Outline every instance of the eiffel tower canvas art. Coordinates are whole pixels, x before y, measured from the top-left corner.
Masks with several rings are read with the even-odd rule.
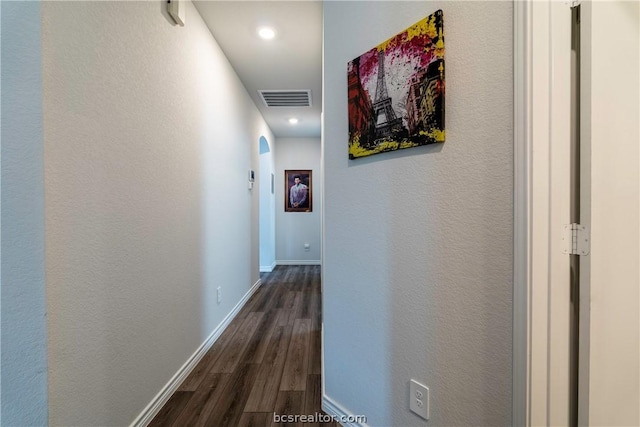
[[[348,67],[349,157],[352,159],[390,151],[441,142],[445,141],[444,106],[445,89],[443,12],[438,10],[395,36],[349,62]]]

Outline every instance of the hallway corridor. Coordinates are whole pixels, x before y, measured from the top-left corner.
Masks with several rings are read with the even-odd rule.
[[[149,425],[154,426],[257,426],[282,425],[274,422],[274,415],[313,415],[321,412],[321,319],[320,266],[279,266],[271,273],[262,274],[262,285]],[[304,425],[338,426],[336,423]]]

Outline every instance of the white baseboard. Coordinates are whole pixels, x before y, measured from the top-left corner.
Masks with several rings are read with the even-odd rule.
[[[321,341],[321,348],[320,346],[321,352],[321,395],[325,397],[325,389],[326,391],[325,382],[325,372],[324,347],[325,343],[324,332],[324,324],[322,320],[321,323],[320,327]]]
[[[279,265],[321,265],[321,260],[276,260],[276,264]]]
[[[155,397],[132,423],[130,427],[146,427],[160,411],[173,394],[196,366],[220,336],[250,298],[262,284],[260,279],[259,279],[236,305],[220,324],[214,330],[204,342],[188,360],[183,365]]]
[[[334,401],[323,393],[322,402],[321,406],[323,411],[329,415],[335,416],[337,422],[344,427],[368,427],[368,424],[365,422],[351,422],[348,420],[353,419],[354,414],[352,414],[339,404]]]
[[[260,266],[260,272],[268,272],[266,273],[272,272],[275,268],[277,264],[275,261],[274,261],[272,265],[268,266]]]

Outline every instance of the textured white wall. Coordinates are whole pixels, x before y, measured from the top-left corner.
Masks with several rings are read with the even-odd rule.
[[[2,50],[1,57],[2,115],[1,120],[2,136],[1,159],[1,221],[2,225],[1,246],[1,349],[0,363],[1,389],[0,424],[10,426],[34,426],[47,424],[47,371],[44,230],[42,79],[40,19],[40,2],[0,2]]]
[[[248,190],[248,169],[259,169],[259,136],[274,139],[245,90],[192,4],[186,2],[186,27],[174,26],[162,2],[46,2],[42,3],[44,91],[47,301],[48,305],[50,424],[55,425],[129,425],[217,326],[258,279],[258,192]],[[216,304],[216,287],[222,286],[223,302]]]
[[[321,260],[321,220],[322,198],[322,179],[320,166],[321,144],[319,138],[278,138],[276,142],[276,262],[280,264],[319,264]],[[312,213],[294,212],[284,212],[285,194],[284,170],[312,170]],[[304,243],[309,243],[310,249],[307,253],[304,249]]]
[[[512,4],[505,2],[371,2],[324,2],[324,164],[325,170],[324,349],[326,396],[352,413],[367,415],[369,426],[427,425],[425,421],[408,411],[409,380],[413,378],[428,385],[431,391],[431,425],[507,425],[511,423],[513,172],[512,79]],[[347,156],[347,62],[438,9],[444,10],[446,77],[446,143],[348,161]]]

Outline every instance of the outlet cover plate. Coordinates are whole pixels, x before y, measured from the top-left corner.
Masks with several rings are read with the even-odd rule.
[[[429,418],[429,388],[423,385],[412,379],[411,378],[410,385],[410,410],[420,416],[426,420],[430,419]]]

